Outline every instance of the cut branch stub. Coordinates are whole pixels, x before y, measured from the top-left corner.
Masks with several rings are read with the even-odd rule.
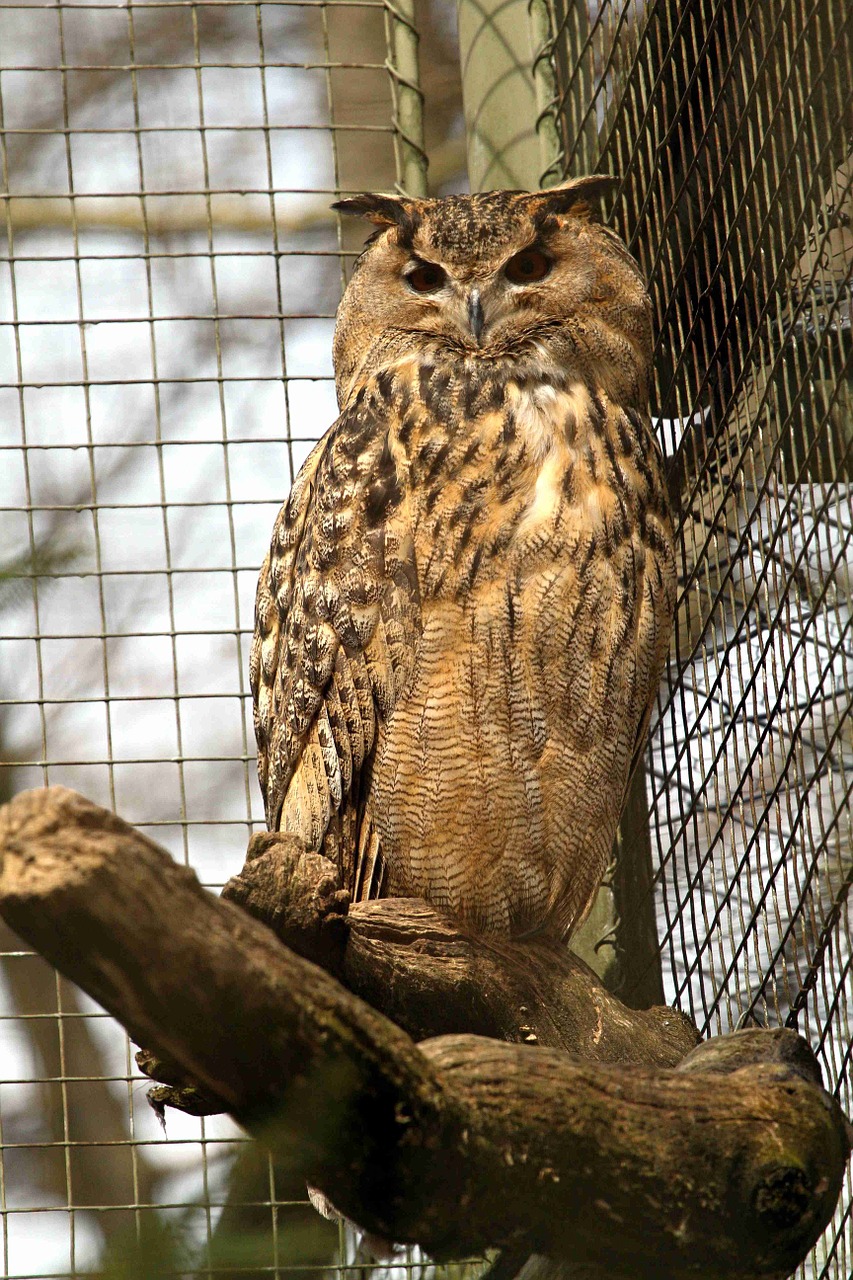
[[[462,1255],[492,1245],[570,1259],[591,1274],[638,1278],[784,1277],[797,1265],[832,1215],[850,1147],[838,1104],[799,1072],[771,1059],[724,1073],[577,1063],[562,1052],[471,1036],[443,1037],[420,1045],[317,967],[283,947],[265,926],[203,891],[193,876],[121,820],[62,788],[24,794],[0,811],[0,911],[12,927],[116,1016],[134,1035],[222,1098],[234,1115],[356,1222],[386,1238],[417,1242],[436,1257]]]

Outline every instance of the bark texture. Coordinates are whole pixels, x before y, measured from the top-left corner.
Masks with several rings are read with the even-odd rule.
[[[699,1035],[689,1018],[665,1006],[640,1011],[626,1007],[607,990],[593,970],[559,941],[545,937],[518,943],[476,934],[418,899],[383,899],[350,905],[337,886],[335,866],[324,857],[295,850],[289,837],[267,832],[252,839],[245,868],[227,884],[222,894],[271,927],[284,944],[337,976],[347,987],[407,1031],[416,1041],[443,1034],[472,1033],[520,1043],[560,1048],[589,1061],[674,1066],[699,1042]]]
[[[494,1246],[570,1259],[580,1268],[612,1277],[785,1277],[821,1232],[835,1205],[851,1145],[838,1105],[804,1071],[793,1033],[741,1033],[726,1056],[702,1045],[682,1070],[573,1061],[564,1051],[467,1035],[444,1036],[418,1043],[320,968],[283,946],[265,925],[202,890],[194,876],[119,818],[60,788],[23,794],[0,812],[0,911],[13,928],[124,1023],[134,1037],[174,1062],[355,1221],[384,1237],[417,1242],[438,1258]]]

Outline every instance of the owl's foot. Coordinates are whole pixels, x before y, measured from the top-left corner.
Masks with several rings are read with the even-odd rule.
[[[150,1079],[159,1082],[154,1088],[148,1090],[147,1099],[165,1131],[165,1108],[169,1106],[192,1116],[205,1116],[223,1113],[227,1109],[224,1103],[213,1095],[200,1088],[183,1070],[176,1062],[158,1056],[146,1049],[139,1049],[135,1056],[138,1069]]]
[[[350,894],[338,888],[336,867],[328,858],[307,851],[294,838],[278,833],[263,832],[251,837],[243,870],[225,885],[221,896],[239,906],[272,929],[289,948],[333,973],[340,967],[346,942]],[[228,1108],[217,1097],[198,1086],[178,1063],[141,1048],[135,1056],[140,1071],[158,1084],[147,1092],[148,1101],[165,1128],[165,1107],[171,1107],[193,1116],[217,1115]]]
[[[224,886],[222,897],[238,905],[273,930],[282,942],[298,954],[333,973],[339,969],[346,943],[350,894],[338,886],[337,869],[329,859],[307,850],[291,836],[279,833],[263,833],[250,841],[245,867]]]

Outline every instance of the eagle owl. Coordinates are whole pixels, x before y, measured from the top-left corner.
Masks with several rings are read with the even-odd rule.
[[[308,457],[277,519],[259,583],[251,671],[260,776],[269,828],[291,834],[298,846],[331,857],[353,898],[420,896],[483,931],[514,937],[545,928],[565,935],[585,916],[606,867],[635,753],[642,744],[670,635],[676,587],[672,535],[661,459],[648,414],[651,338],[650,303],[639,270],[618,236],[591,214],[610,178],[590,177],[536,193],[509,191],[428,200],[364,193],[334,206],[376,224],[338,310],[333,352],[340,415]]]

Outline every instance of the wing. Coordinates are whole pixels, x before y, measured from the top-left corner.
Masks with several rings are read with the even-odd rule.
[[[277,518],[258,584],[255,633],[250,662],[260,780],[269,828],[292,832],[306,847],[342,858],[346,887],[355,892],[355,859],[377,858],[378,845],[369,825],[369,770],[378,737],[412,671],[420,629],[420,603],[404,476],[399,475],[389,437],[389,410],[362,397],[346,410],[309,456]]]

